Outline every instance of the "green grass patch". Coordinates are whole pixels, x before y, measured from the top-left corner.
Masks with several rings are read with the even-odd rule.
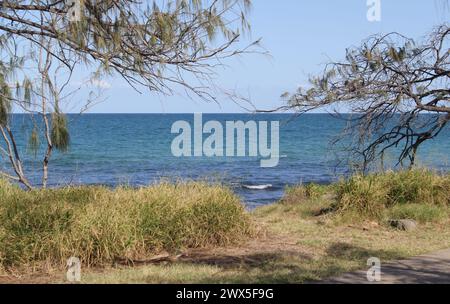
[[[423,204],[405,204],[403,205],[397,205],[391,208],[386,211],[386,218],[393,219],[411,219],[421,223],[438,222],[444,219],[449,217],[449,209],[443,207],[431,205]]]
[[[190,182],[173,184],[163,183],[145,188],[136,189],[124,188],[110,189],[103,187],[72,187],[57,189],[25,191],[4,181],[0,181],[0,268],[31,266],[40,263],[62,267],[70,256],[79,257],[85,267],[111,264],[117,259],[137,259],[153,255],[161,251],[175,252],[187,248],[195,248],[211,246],[222,246],[239,242],[252,234],[252,224],[239,199],[231,190],[220,185]]]
[[[318,199],[328,192],[333,187],[330,185],[321,185],[313,183],[309,183],[309,184],[293,186],[286,188],[284,196],[280,202],[286,204],[297,204],[305,201],[306,200],[314,199]]]
[[[289,211],[295,210],[299,215],[304,217],[327,214],[335,215],[337,220],[343,222],[351,222],[369,219],[383,221],[390,219],[412,219],[422,223],[439,221],[449,217],[450,203],[450,174],[440,174],[427,170],[418,169],[406,171],[392,171],[367,175],[356,175],[332,185],[325,186],[313,184],[295,186],[287,188],[285,195],[279,203]]]
[[[449,176],[426,171],[406,171],[353,177],[330,186],[304,185],[289,188],[280,203],[261,207],[247,214],[236,196],[228,189],[221,186],[202,183],[161,184],[143,189],[87,187],[25,192],[8,184],[0,182],[0,266],[10,267],[23,278],[21,270],[13,267],[39,262],[62,266],[69,256],[78,256],[83,260],[82,283],[300,283],[324,278],[359,269],[366,269],[368,257],[378,257],[385,261],[401,259],[449,247],[450,231]],[[113,263],[117,258],[142,260],[163,250],[168,251],[174,256],[182,251],[184,255],[172,262],[138,267],[118,266]],[[421,223],[419,229],[407,232],[393,229],[383,224],[388,219],[413,219]],[[65,282],[65,271],[60,269],[38,270],[44,282]],[[102,267],[86,269],[85,265]],[[247,238],[248,242],[238,242]]]
[[[431,215],[438,213],[440,209],[437,207],[446,208],[450,205],[450,175],[439,174],[426,170],[411,170],[407,171],[391,172],[373,174],[365,176],[361,175],[356,175],[347,180],[340,181],[336,187],[336,200],[334,204],[334,209],[339,212],[344,213],[350,213],[366,218],[380,218],[389,213],[415,216],[419,219],[434,218],[436,217]],[[401,207],[406,205],[410,207]]]

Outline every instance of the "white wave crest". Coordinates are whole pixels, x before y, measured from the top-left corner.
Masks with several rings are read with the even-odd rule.
[[[274,187],[270,184],[266,184],[264,185],[242,185],[243,188],[251,190],[264,190]]]

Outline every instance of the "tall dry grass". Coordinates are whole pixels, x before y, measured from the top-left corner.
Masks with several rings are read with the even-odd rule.
[[[230,190],[220,185],[192,182],[172,184],[164,182],[147,188],[134,189],[123,187],[112,190],[104,187],[70,187],[58,189],[25,191],[4,181],[0,181],[0,267],[6,268],[44,263],[62,267],[70,256],[79,257],[85,266],[96,266],[112,263],[117,259],[130,259],[143,258],[161,251],[175,251],[183,249],[210,246],[220,246],[238,242],[252,233],[251,222],[237,196]]]
[[[390,171],[381,173],[371,174],[366,176],[360,175],[353,176],[347,180],[340,181],[336,186],[336,193],[337,197],[334,207],[336,211],[343,212],[348,212],[365,217],[379,218],[387,214],[386,210],[396,210],[394,214],[401,214],[414,216],[414,210],[431,214],[439,208],[446,208],[450,206],[450,174],[441,174],[423,169],[415,169],[417,170],[399,171]]]
[[[442,174],[424,169],[403,171],[389,171],[366,175],[355,175],[331,185],[321,185],[311,184],[288,187],[284,196],[279,203],[286,205],[297,206],[302,210],[303,205],[303,214],[311,214],[311,207],[314,214],[332,214],[345,221],[355,221],[369,219],[383,221],[390,219],[412,219],[423,223],[443,220],[449,217],[450,211],[450,174]]]

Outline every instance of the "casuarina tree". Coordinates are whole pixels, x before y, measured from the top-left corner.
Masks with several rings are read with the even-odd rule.
[[[246,19],[251,5],[250,0],[180,0],[158,1],[112,0],[0,0],[0,46],[2,56],[0,62],[0,127],[3,143],[0,148],[2,158],[10,163],[11,170],[0,169],[1,175],[17,180],[28,188],[33,188],[24,168],[23,153],[16,141],[14,126],[11,122],[11,112],[24,111],[31,120],[28,147],[34,151],[42,151],[42,181],[38,185],[47,186],[48,166],[53,150],[67,151],[70,140],[69,131],[63,105],[76,91],[69,85],[71,77],[77,69],[89,75],[89,79],[98,83],[105,77],[118,76],[139,92],[147,89],[154,93],[171,94],[178,90],[208,101],[217,101],[218,86],[214,83],[216,68],[224,64],[225,59],[252,51],[257,42],[246,44],[240,42],[241,35],[251,29]],[[92,103],[90,99],[80,106],[82,110]],[[45,143],[46,149],[39,149],[42,139]]]

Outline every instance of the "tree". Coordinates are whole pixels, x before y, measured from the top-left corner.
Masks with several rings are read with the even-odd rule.
[[[66,66],[60,63],[54,66],[53,57],[50,52],[46,51],[52,49],[51,41],[42,36],[40,40],[42,47],[37,48],[37,52],[27,52],[23,55],[18,54],[15,40],[0,39],[4,57],[10,59],[0,61],[0,134],[4,144],[0,146],[0,156],[5,156],[8,160],[14,175],[12,175],[5,171],[0,170],[0,175],[19,182],[29,189],[33,188],[32,184],[28,179],[25,172],[23,158],[16,134],[26,128],[29,133],[28,150],[37,157],[38,151],[42,153],[42,177],[41,184],[44,189],[47,185],[49,163],[54,149],[64,152],[68,150],[70,138],[66,117],[61,110],[61,105],[79,89],[77,88],[67,93],[68,84],[71,78],[70,72],[65,78],[59,74]],[[19,127],[13,123],[12,116],[13,106],[19,108],[21,112],[26,113],[30,121]],[[93,98],[92,93],[85,103],[84,108],[88,107]],[[45,147],[40,149],[42,139],[45,143]],[[60,86],[58,79],[64,81]],[[26,63],[31,64],[25,68]]]
[[[224,59],[249,52],[257,42],[241,48],[237,47],[241,33],[250,30],[246,18],[250,5],[250,0],[175,0],[171,1],[81,0],[62,1],[36,0],[30,1],[10,0],[0,2],[0,50],[2,57],[0,61],[0,130],[3,143],[0,147],[0,155],[5,156],[11,165],[12,172],[0,171],[1,175],[18,181],[30,189],[34,186],[27,178],[21,152],[18,147],[15,134],[9,118],[16,107],[29,115],[31,124],[29,146],[34,152],[42,150],[42,187],[47,185],[49,161],[54,150],[66,151],[69,146],[70,137],[66,118],[60,105],[78,90],[67,92],[68,84],[75,69],[81,67],[91,73],[90,79],[98,80],[105,76],[117,74],[136,90],[147,88],[154,92],[170,94],[177,88],[183,89],[188,95],[193,94],[205,100],[217,101],[214,91],[215,87],[213,79],[215,68],[221,65]],[[42,138],[45,143],[46,149],[39,149]],[[92,100],[88,99],[82,109],[91,104]]]
[[[173,92],[173,86],[180,86],[206,99],[215,99],[203,82],[209,82],[214,67],[221,64],[221,59],[245,53],[249,48],[238,49],[234,47],[238,41],[242,31],[250,29],[245,16],[250,8],[250,0],[180,0],[158,1],[120,0],[58,0],[54,1],[46,0],[8,0],[0,2],[0,30],[10,37],[22,38],[38,46],[46,48],[40,41],[41,37],[49,39],[56,48],[48,51],[58,60],[69,68],[73,62],[82,60],[84,64],[97,64],[97,74],[117,73],[136,89],[141,85],[155,91],[169,93]],[[185,80],[189,77],[199,80],[196,85]]]
[[[350,145],[351,156],[361,161],[362,169],[367,169],[368,165],[391,148],[398,147],[400,151],[398,158],[399,164],[408,161],[411,166],[415,163],[417,150],[421,144],[438,136],[450,120],[450,52],[448,48],[450,29],[448,25],[444,24],[433,31],[424,43],[418,44],[398,33],[392,33],[371,37],[358,47],[347,49],[345,61],[328,63],[321,74],[310,79],[311,86],[306,90],[300,87],[295,94],[283,94],[288,101],[284,108],[291,109],[304,113],[320,108],[335,107],[349,109],[352,115],[344,117],[348,122],[345,134],[353,136]],[[346,136],[337,141],[341,142]]]

